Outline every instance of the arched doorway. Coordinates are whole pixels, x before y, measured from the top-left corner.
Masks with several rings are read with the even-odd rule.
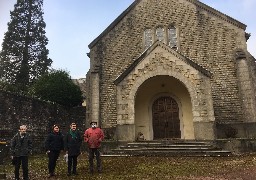
[[[157,99],[153,102],[152,109],[153,127],[154,139],[175,138],[181,138],[180,125],[179,112],[179,108],[177,103],[174,99],[169,96],[162,96]]]

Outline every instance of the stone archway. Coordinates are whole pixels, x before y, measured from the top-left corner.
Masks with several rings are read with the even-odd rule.
[[[133,140],[136,138],[135,119],[135,97],[137,97],[138,90],[144,82],[151,78],[158,76],[167,76],[175,78],[181,82],[188,92],[191,102],[192,108],[192,120],[194,128],[194,138],[199,140],[204,139],[210,140],[215,139],[215,120],[212,100],[211,91],[211,84],[210,79],[211,73],[205,70],[201,67],[178,53],[170,49],[163,44],[158,43],[150,48],[150,53],[138,61],[128,68],[126,72],[119,76],[115,83],[117,86],[117,132],[119,140]],[[145,124],[139,124],[138,128],[145,128]],[[148,137],[152,137],[150,133]],[[149,133],[151,130],[149,126]]]

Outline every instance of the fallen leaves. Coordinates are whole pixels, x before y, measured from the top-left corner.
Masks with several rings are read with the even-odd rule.
[[[56,172],[57,176],[51,179],[89,179],[122,180],[130,179],[147,180],[163,179],[192,180],[227,180],[243,178],[243,180],[249,179],[256,176],[256,154],[250,154],[241,156],[225,157],[102,157],[103,173],[101,174],[96,173],[92,175],[89,174],[88,158],[86,154],[81,154],[78,159],[78,166],[77,170],[79,174],[78,176],[67,177],[67,164],[63,159],[61,154],[57,163]],[[29,158],[29,169],[30,179],[46,179],[48,175],[48,158],[44,153],[39,155],[36,155]],[[14,166],[6,165],[7,179],[12,179],[14,175],[13,170]],[[96,168],[96,158],[95,160],[95,170]]]

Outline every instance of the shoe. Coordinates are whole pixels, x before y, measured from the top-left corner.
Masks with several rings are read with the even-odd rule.
[[[71,173],[68,173],[67,176],[71,176]]]
[[[77,172],[73,172],[73,175],[78,175],[78,173]]]
[[[93,170],[90,170],[90,174],[93,175]]]
[[[48,178],[50,178],[56,175],[52,173],[50,174],[49,174]]]
[[[103,170],[98,170],[98,174],[99,172],[101,175],[102,171]]]

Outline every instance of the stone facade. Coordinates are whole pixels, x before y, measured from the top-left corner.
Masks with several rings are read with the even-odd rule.
[[[87,74],[86,80],[87,86],[87,115],[88,123],[91,119],[98,121],[103,128],[110,131],[114,130],[115,138],[121,141],[135,141],[136,134],[142,131],[148,141],[154,139],[156,132],[154,124],[155,120],[152,105],[161,97],[169,97],[178,103],[179,115],[178,114],[180,136],[177,138],[186,139],[201,139],[212,140],[225,137],[228,131],[234,132],[232,136],[243,137],[255,137],[256,133],[250,128],[255,127],[256,97],[255,93],[256,87],[256,69],[255,58],[247,51],[246,42],[249,37],[245,31],[246,25],[196,0],[135,0],[118,18],[89,45],[90,51],[90,69]],[[153,35],[151,47],[145,48],[145,29],[151,29],[153,33],[160,27],[164,30],[163,39],[158,39],[157,34]],[[175,48],[168,46],[167,30],[170,25],[175,26],[177,43]]]

